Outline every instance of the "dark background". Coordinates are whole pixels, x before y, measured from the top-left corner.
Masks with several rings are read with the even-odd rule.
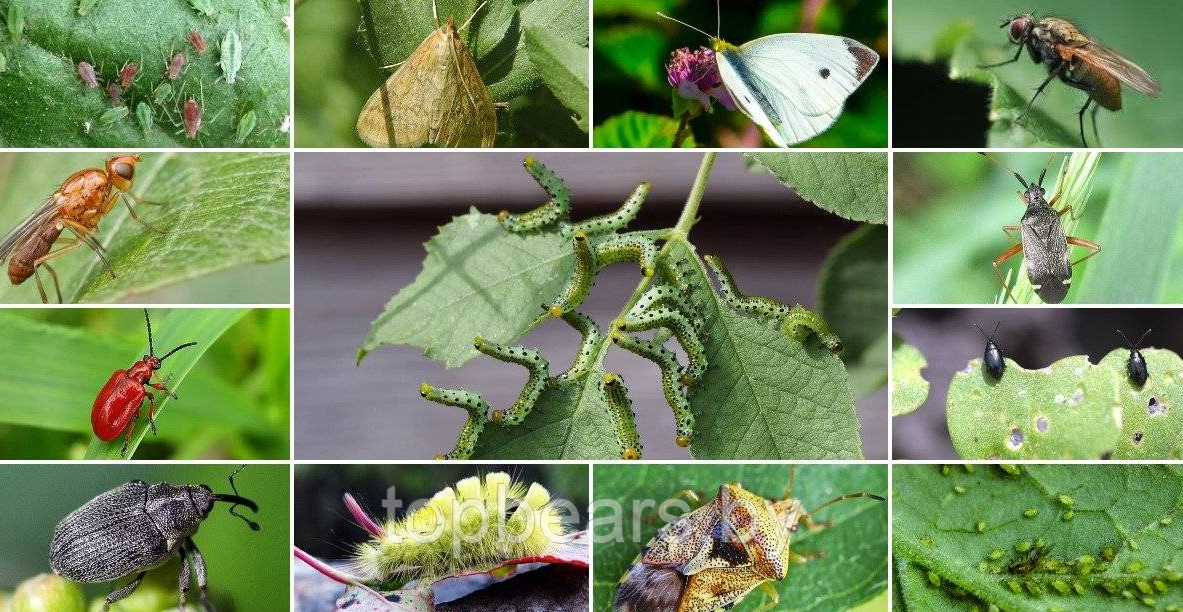
[[[984,356],[985,340],[971,324],[977,322],[989,335],[996,322],[1001,321],[995,339],[1004,354],[1027,369],[1041,368],[1068,356],[1086,354],[1094,364],[1115,348],[1125,347],[1127,343],[1113,330],[1120,329],[1134,342],[1148,329],[1152,329],[1143,342],[1142,348],[1153,347],[1179,351],[1183,344],[1183,328],[1179,328],[1180,310],[1159,308],[1148,309],[1061,308],[1044,306],[1039,308],[945,309],[904,309],[893,321],[893,333],[923,352],[929,366],[920,372],[930,383],[930,393],[924,405],[912,414],[894,418],[892,459],[957,459],[950,440],[945,418],[945,403],[948,386],[955,372],[965,368],[968,361]]]
[[[295,430],[297,459],[378,459],[427,458],[452,448],[464,417],[463,411],[426,402],[417,394],[420,382],[478,390],[494,405],[512,401],[522,386],[522,373],[492,359],[474,359],[462,368],[447,370],[410,346],[384,347],[369,354],[360,367],[355,365],[356,353],[373,321],[393,294],[416,278],[424,256],[423,243],[443,224],[474,205],[486,212],[529,209],[543,202],[543,193],[521,169],[522,153],[474,153],[414,152],[296,153],[296,254],[300,271],[295,284]],[[691,238],[701,251],[721,254],[746,291],[814,307],[816,278],[827,251],[858,226],[805,203],[765,172],[748,173],[738,153],[719,156]],[[702,159],[696,152],[543,153],[538,159],[565,178],[574,195],[574,219],[613,211],[638,182],[651,180],[654,188],[631,229],[673,226]],[[628,376],[647,459],[687,459],[690,455],[673,444],[673,417],[661,393],[658,376]],[[615,316],[636,285],[636,270],[623,265],[606,268],[581,310],[603,325]],[[886,457],[887,393],[884,388],[858,401],[865,457]],[[574,355],[579,339],[562,321],[549,321],[521,341],[549,355]],[[628,374],[643,366],[634,355],[614,349],[606,361],[608,368]]]

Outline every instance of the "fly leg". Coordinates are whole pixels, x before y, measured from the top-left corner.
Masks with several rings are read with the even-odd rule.
[[[1103,146],[1101,142],[1100,143],[1099,133],[1097,129],[1097,115],[1100,108],[1101,108],[1099,104],[1095,104],[1093,108],[1091,115],[1091,120],[1094,131],[1094,137],[1097,142],[1098,146]]]
[[[1093,101],[1093,97],[1090,95],[1083,106],[1078,113],[1078,117],[1079,131],[1084,148],[1088,148],[1087,139],[1086,141],[1083,125],[1083,120],[1084,114]],[[1094,125],[1094,130],[1096,129],[1095,125],[1095,111],[1093,117]],[[1094,111],[1099,107],[1094,107]]]
[[[1050,71],[1048,76],[1037,89],[1034,95],[1023,110],[1016,119],[1016,121],[1022,120],[1031,109],[1037,98],[1051,81],[1063,72],[1067,65],[1065,62],[1060,62],[1057,66]]]
[[[53,280],[58,303],[63,303],[58,276],[53,267],[48,264],[49,261],[63,255],[80,247],[82,244],[79,240],[75,240],[58,249],[50,252],[34,260],[33,266],[36,283],[43,303],[48,303],[47,296],[45,292],[39,272],[40,267],[45,266],[49,271]]]
[[[79,223],[67,218],[62,220],[65,225],[77,238],[81,242],[85,244],[93,250],[99,258],[113,279],[117,277],[112,267],[104,249],[94,237],[94,231]]]
[[[142,199],[130,192],[119,192],[124,197],[123,201],[131,217],[136,221],[151,231],[159,235],[164,235],[165,232],[144,221],[138,216],[128,200],[133,200],[138,204],[162,205],[166,203],[146,200]]]
[[[1008,60],[993,64],[989,64],[979,65],[978,68],[982,69],[999,67],[1005,65],[1017,62],[1022,54],[1024,47],[1023,45],[1018,45],[1014,57]]]
[[[1004,280],[1000,272],[1000,265],[1022,251],[1022,242],[1015,244],[993,260],[993,266],[996,277],[1001,286],[1005,291],[1007,296],[1012,302],[1017,303],[1011,292],[1010,288]]]
[[[1085,261],[1091,258],[1100,252],[1102,248],[1099,244],[1083,239],[1071,236],[1066,239],[1068,245],[1073,245],[1082,247],[1090,250],[1089,254],[1076,261],[1071,264],[1072,267]]]
[[[199,594],[202,605],[206,612],[216,612],[212,605],[208,602],[208,593],[207,574],[205,564],[200,552],[191,538],[186,538],[183,546],[190,554],[192,563],[198,586]]]
[[[111,604],[127,597],[133,593],[137,589],[147,572],[140,572],[131,582],[119,588],[112,591],[105,597],[105,601],[102,610],[107,612]]]

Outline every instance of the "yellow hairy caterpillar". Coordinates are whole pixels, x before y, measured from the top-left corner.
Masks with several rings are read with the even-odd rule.
[[[552,317],[557,318],[577,308],[588,295],[594,282],[595,264],[595,258],[586,234],[578,231],[572,238],[574,253],[574,265],[572,273],[557,301],[545,307]]]
[[[642,235],[636,234],[624,234],[611,237],[597,244],[595,248],[595,256],[598,269],[614,263],[625,261],[636,261],[643,276],[650,277],[655,273],[658,250],[654,241]]]
[[[427,400],[445,405],[459,407],[465,409],[469,415],[459,434],[457,442],[453,450],[445,454],[435,456],[436,460],[451,459],[467,459],[471,457],[478,439],[488,421],[487,415],[489,410],[489,405],[480,395],[463,389],[453,389],[437,388],[422,382],[420,389],[421,396]]]
[[[602,337],[601,329],[591,318],[576,311],[570,311],[562,315],[562,319],[581,334],[581,342],[578,355],[568,370],[550,379],[547,383],[553,387],[565,385],[580,379],[592,368],[596,347],[600,344]]]
[[[674,414],[676,425],[676,443],[682,447],[687,447],[692,443],[695,419],[690,407],[682,381],[682,374],[675,354],[663,346],[657,345],[648,340],[625,333],[618,329],[612,332],[612,339],[617,345],[657,364],[662,372],[662,381],[663,393]]]
[[[469,571],[485,571],[501,562],[542,557],[552,553],[568,538],[565,517],[551,501],[551,494],[538,482],[527,486],[502,471],[466,478],[437,493],[424,505],[401,519],[386,522],[382,529],[369,540],[359,545],[352,558],[351,569],[362,581],[398,588],[414,579],[427,582]]]
[[[557,222],[565,222],[569,220],[571,199],[569,190],[562,179],[532,156],[526,156],[522,164],[527,172],[550,197],[546,203],[525,213],[512,214],[503,209],[498,215],[498,220],[505,229],[517,233],[535,231]]]
[[[508,410],[503,411],[496,409],[491,412],[490,420],[495,423],[504,423],[508,425],[516,425],[521,423],[529,413],[546,386],[549,378],[549,362],[537,350],[519,346],[503,346],[486,340],[479,336],[474,339],[474,347],[482,353],[500,360],[521,365],[529,371],[528,379],[519,395]]]
[[[601,383],[601,388],[616,435],[620,449],[621,459],[632,460],[640,459],[643,447],[636,427],[635,416],[623,379],[615,373],[608,373],[603,376]]]
[[[688,386],[697,382],[705,373],[707,365],[704,346],[692,324],[682,313],[665,306],[659,306],[636,315],[630,315],[617,322],[617,330],[635,332],[663,328],[670,329],[688,355],[688,364],[684,376],[679,377],[680,383]]]
[[[792,307],[767,297],[757,296],[748,296],[740,292],[736,282],[719,257],[707,254],[703,256],[704,261],[711,267],[719,281],[722,296],[729,306],[737,311],[780,322],[788,336],[800,342],[804,341],[810,332],[817,334],[818,338],[832,352],[836,353],[842,350],[842,342],[821,316],[797,304]]]
[[[614,231],[624,228],[635,218],[650,190],[650,183],[644,182],[637,187],[620,208],[612,213],[592,218],[572,224],[568,227],[562,229],[565,235],[581,232],[590,235],[600,234]]]

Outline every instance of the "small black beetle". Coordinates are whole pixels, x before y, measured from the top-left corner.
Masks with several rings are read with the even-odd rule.
[[[1151,331],[1149,328],[1138,341],[1136,344],[1131,344],[1128,339],[1121,330],[1115,330],[1126,342],[1130,350],[1127,366],[1128,377],[1137,387],[1142,387],[1148,378],[1149,374],[1145,359],[1138,349],[1146,336]]]
[[[996,380],[1000,380],[1005,370],[1005,363],[1002,352],[994,340],[994,336],[1001,321],[998,321],[989,337],[976,323],[971,324],[983,335],[987,342],[984,352],[983,366],[988,374]]]
[[[216,494],[206,485],[147,484],[136,479],[99,495],[65,517],[56,527],[51,544],[49,561],[54,572],[71,581],[83,583],[95,583],[115,580],[136,573],[131,582],[110,592],[103,608],[105,612],[112,603],[128,596],[136,590],[147,571],[163,565],[175,555],[181,556],[180,587],[180,604],[183,609],[190,581],[190,566],[195,573],[202,604],[207,612],[215,610],[207,600],[207,576],[204,561],[192,538],[217,501],[231,503],[230,513],[245,521],[252,530],[259,530],[259,524],[234,511],[240,504],[258,513],[258,505],[246,498],[239,496],[233,479],[245,466],[230,474],[230,483],[235,494]]]

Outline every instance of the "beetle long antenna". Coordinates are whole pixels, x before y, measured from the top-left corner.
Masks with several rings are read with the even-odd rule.
[[[999,326],[1000,325],[1000,321],[996,321],[996,324],[991,333],[990,340],[991,341],[993,341],[993,338],[996,337],[996,333]]]
[[[655,13],[661,17],[662,17],[701,33],[711,39],[717,38],[702,30],[685,22],[679,20],[664,14],[660,12]]]
[[[983,152],[979,152],[979,154],[985,157],[995,164],[1013,174],[1013,175],[1026,190],[1031,185],[1017,172],[993,156]]]
[[[149,355],[154,355],[152,332],[149,315],[147,310],[145,307],[144,313],[147,329],[149,344],[150,348]]]
[[[162,362],[169,357],[181,349],[196,345],[196,342],[190,342],[181,345],[173,349],[167,353],[163,356],[159,358],[159,361]]]
[[[870,498],[879,501],[886,501],[885,497],[865,492],[860,492],[856,493],[851,493],[838,496],[826,502],[815,508],[808,513],[811,517],[823,509],[833,504],[846,500],[860,498]]]
[[[228,502],[232,504],[228,511],[233,515],[242,520],[254,531],[260,531],[260,525],[256,522],[236,512],[236,508],[240,505],[245,506],[253,512],[258,512],[258,507],[256,503],[249,499],[239,495],[233,478],[247,466],[245,464],[230,474],[229,479],[234,495],[224,494],[214,494],[212,498],[216,501]]]
[[[987,336],[982,328],[975,323],[971,323],[971,325],[978,329],[978,330],[986,341],[991,342],[993,341],[991,336]],[[997,328],[997,323],[995,327],[995,333]]]
[[[1115,328],[1115,333],[1119,334],[1127,344],[1131,351],[1134,350],[1133,347],[1128,338],[1121,330]]]

